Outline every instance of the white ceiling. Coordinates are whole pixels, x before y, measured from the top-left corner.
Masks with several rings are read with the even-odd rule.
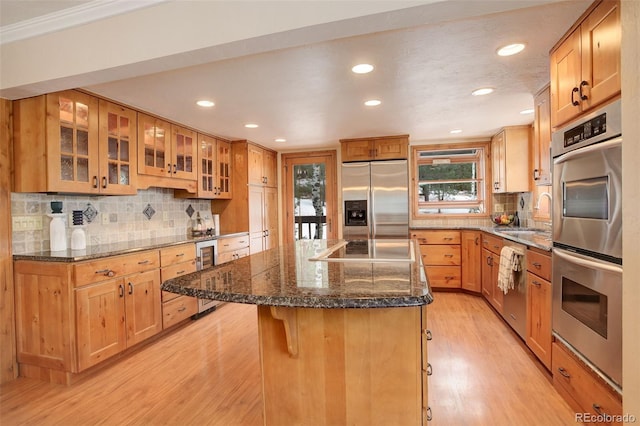
[[[412,143],[455,141],[489,137],[505,126],[531,123],[533,115],[523,116],[519,111],[533,107],[533,94],[549,81],[548,51],[588,6],[590,1],[581,0],[552,3],[495,13],[497,2],[451,0],[449,8],[460,8],[461,17],[467,4],[486,5],[491,12],[486,15],[453,19],[399,29],[331,40],[284,48],[277,48],[257,54],[229,55],[228,59],[84,87],[90,91],[212,134],[232,139],[247,139],[280,151],[336,146],[339,139],[409,133]],[[1,1],[2,26],[18,23],[65,6],[77,6],[84,1]],[[499,46],[517,41],[524,42],[528,45],[523,53],[512,57],[498,57],[495,52]],[[376,67],[371,74],[355,75],[349,69],[358,62],[369,62]],[[471,97],[471,90],[485,86],[495,87],[495,93],[482,97]],[[214,100],[216,106],[206,110],[195,105],[195,101],[204,97]],[[379,99],[383,103],[377,107],[364,107],[363,102],[368,99]],[[257,129],[246,129],[243,125],[249,122],[260,124]],[[421,13],[427,13],[439,5],[422,6]],[[461,135],[450,135],[451,129],[462,129]],[[287,138],[287,143],[274,142],[275,138]]]

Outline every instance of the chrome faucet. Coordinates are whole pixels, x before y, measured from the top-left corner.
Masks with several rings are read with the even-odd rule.
[[[540,208],[540,202],[543,196],[547,196],[549,199],[550,204],[552,201],[552,197],[551,193],[547,192],[542,192],[540,193],[535,206],[534,209],[539,210]]]

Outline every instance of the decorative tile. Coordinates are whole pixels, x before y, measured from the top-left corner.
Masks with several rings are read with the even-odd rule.
[[[520,200],[520,205],[521,209],[523,209],[525,204],[525,202],[523,197],[521,197]]]
[[[193,214],[195,211],[191,204],[189,204],[186,210],[186,212],[190,218],[191,218]]]
[[[87,206],[83,212],[83,214],[89,223],[92,223],[95,218],[98,214],[98,211],[89,203],[88,202]]]
[[[150,204],[147,204],[147,205],[143,211],[143,213],[147,218],[148,220],[152,220],[151,219],[156,212]]]

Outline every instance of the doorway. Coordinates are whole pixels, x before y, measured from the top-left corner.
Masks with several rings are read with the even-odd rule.
[[[284,218],[283,235],[286,244],[302,239],[337,239],[337,158],[336,151],[318,151],[316,152],[306,152],[282,154],[284,191],[283,204]]]

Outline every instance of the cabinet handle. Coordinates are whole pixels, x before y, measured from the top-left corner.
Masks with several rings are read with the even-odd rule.
[[[119,287],[119,296],[120,298],[124,297],[124,288],[122,284],[120,284]]]
[[[532,284],[538,287],[542,286],[541,285],[541,283],[535,280],[534,281],[533,279]]]
[[[147,264],[151,261],[147,260],[142,260],[144,261],[139,261],[138,264],[141,265]]]
[[[452,280],[456,277],[452,276],[445,276],[445,278],[444,276],[445,280],[450,281],[448,280]]]
[[[426,331],[425,329],[425,333],[427,341],[431,341],[433,338],[431,330],[427,329]]]
[[[444,237],[443,240],[446,241],[450,241],[454,239],[451,237]]]
[[[566,378],[570,378],[571,376],[563,367],[559,367],[558,370],[560,374]]]
[[[540,269],[541,269],[541,264],[536,262],[533,262],[532,264],[535,268]]]
[[[98,180],[97,176],[94,176],[93,179],[93,188],[98,188]]]
[[[538,180],[540,178],[537,175],[539,171],[538,169],[534,169],[533,172],[533,178],[534,180]]]
[[[128,294],[130,295],[133,294],[133,289],[134,289],[132,284],[130,281],[128,284],[129,290]]]
[[[171,173],[171,166],[170,162],[167,166],[168,172],[170,175]]]
[[[243,240],[242,240],[238,242],[241,244],[245,244],[247,242]]]
[[[433,370],[431,364],[429,363],[427,364],[427,368],[426,370],[427,376],[431,376],[433,374]]]
[[[574,99],[574,94],[579,92],[579,91],[578,87],[574,87],[572,90],[571,98],[571,102],[573,106],[579,106],[579,102],[578,101]]]
[[[173,174],[176,174],[177,172],[177,164],[173,164]]]
[[[223,244],[224,247],[229,247],[229,244]]]
[[[474,243],[475,241],[475,245],[478,246],[479,244],[479,237],[476,237]]]
[[[105,189],[107,188],[107,180],[106,176],[103,176],[102,179],[102,188]]]
[[[186,310],[186,307],[183,306],[179,308],[178,311],[178,312],[182,312]]]
[[[599,404],[593,403],[592,406],[594,410],[599,416],[604,416],[605,414],[603,410],[602,412],[602,408]]]
[[[588,86],[588,82],[583,80],[580,84],[579,90],[580,98],[583,101],[588,99],[588,96],[583,93],[583,87]]]
[[[495,248],[493,249],[497,249],[496,250],[500,248],[500,247],[501,246],[497,245],[492,246]]]
[[[432,416],[432,411],[430,407],[427,407],[426,417],[427,421],[431,421],[433,417]]]
[[[177,256],[175,257],[181,257],[185,255],[185,253],[180,253],[175,255]]]
[[[115,276],[115,272],[113,270],[107,269],[102,269],[104,270],[99,270],[94,273],[98,274],[102,274],[107,277],[111,277]]]
[[[445,254],[444,257],[448,258],[452,258],[453,256],[453,254]]]

